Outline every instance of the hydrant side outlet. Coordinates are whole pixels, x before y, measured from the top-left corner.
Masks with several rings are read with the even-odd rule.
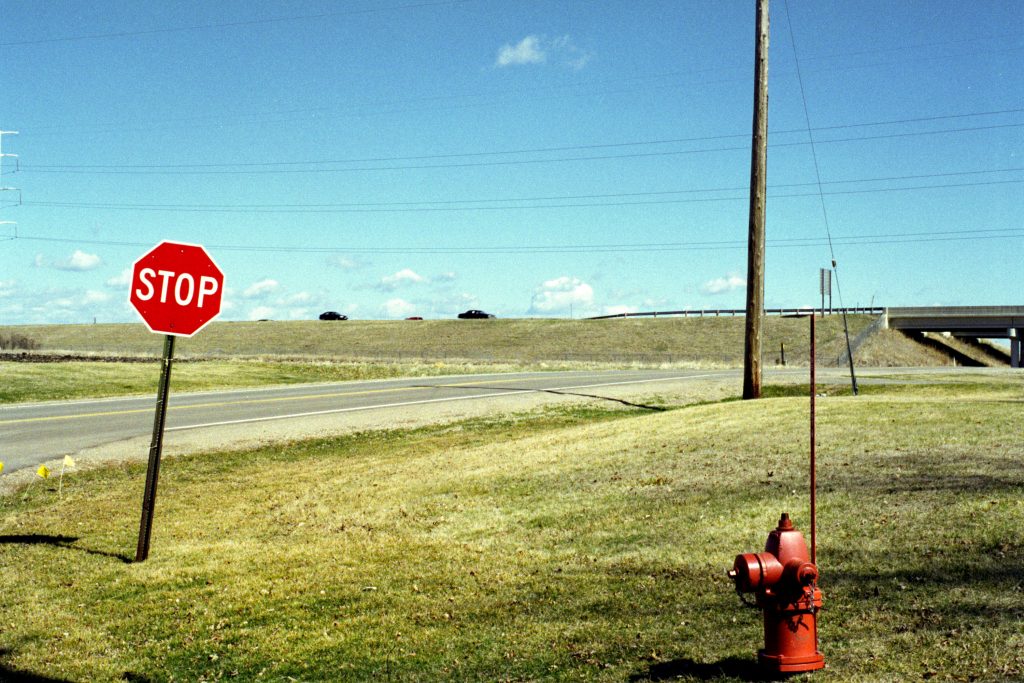
[[[807,545],[802,535],[793,525],[787,513],[783,513],[777,528],[770,533],[763,553],[749,553],[738,555],[729,574],[736,584],[737,591],[755,593],[757,604],[763,611],[765,647],[757,653],[761,666],[776,673],[791,673],[816,670],[824,667],[824,658],[817,647],[816,615],[823,603],[822,592],[817,588],[818,568],[810,561]]]

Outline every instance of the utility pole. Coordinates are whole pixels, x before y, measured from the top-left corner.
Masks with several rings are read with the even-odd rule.
[[[761,397],[762,357],[761,348],[764,306],[766,179],[767,140],[769,17],[769,0],[757,0],[755,63],[755,77],[748,240],[747,298],[746,305],[743,399],[756,399]]]

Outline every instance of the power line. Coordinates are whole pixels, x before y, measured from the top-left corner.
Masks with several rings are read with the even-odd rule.
[[[288,166],[411,161],[558,152],[673,144],[743,138],[747,135],[738,133],[694,137],[646,140],[606,143],[597,143],[513,149],[380,157],[356,157],[332,159],[262,162],[241,162],[186,164],[31,164],[22,168],[39,171],[57,169],[107,170],[112,169],[124,170],[171,169],[178,170],[197,169],[265,167],[284,167]],[[805,128],[770,131],[774,135],[916,123],[1022,113],[1024,108],[1011,109],[844,124],[814,128]],[[895,134],[900,136],[921,135],[943,132],[959,132],[1004,127],[1018,127],[1024,124],[1000,124],[995,126],[946,129],[938,131],[921,131]],[[858,137],[823,141],[834,142],[874,138]],[[781,143],[787,145],[810,143]],[[726,148],[729,152],[735,148]]]
[[[137,204],[102,202],[29,202],[25,205],[85,208],[161,209],[171,210],[180,209],[200,210],[204,209],[233,210],[272,209],[390,207],[415,207],[443,205],[559,201],[659,196],[734,191],[747,190],[745,186],[720,187],[592,194],[534,196],[519,197],[458,199],[385,202],[357,202],[302,204],[293,203],[271,204]],[[825,185],[835,185],[906,180],[914,180],[1016,172],[1024,171],[1024,167],[1010,167],[936,173],[858,178],[821,181]],[[791,188],[816,186],[818,182],[768,184],[768,189]],[[1017,180],[1007,181],[995,181],[996,185]]]
[[[792,22],[789,10],[788,0],[784,0],[788,30],[791,42],[806,126],[808,130],[808,134],[815,173],[818,192],[831,260],[832,271],[834,272],[843,321],[853,394],[856,396],[859,392],[855,373],[853,355],[846,312],[841,291],[837,264],[823,189],[819,164],[815,146],[815,142],[810,121],[806,95],[800,69],[800,62],[797,52]]]
[[[43,167],[22,165],[23,171],[54,174],[125,175],[245,175],[342,173],[355,172],[413,170],[532,165],[550,163],[598,161],[676,156],[693,154],[738,151],[749,151],[749,146],[728,147],[602,155],[560,157],[544,159],[530,159],[432,164],[421,164],[386,166],[368,166],[341,168],[242,170],[114,170],[107,169],[89,170],[57,166]],[[768,146],[775,148],[890,139],[1024,127],[1023,123],[971,127],[843,138],[805,142],[774,143]],[[358,159],[350,161],[311,161],[306,164],[339,163],[359,163]]]
[[[88,40],[121,38],[160,34],[175,33],[209,29],[234,28],[268,24],[371,14],[439,6],[465,4],[471,0],[443,0],[445,1],[424,2],[386,7],[382,7],[305,15],[239,21],[176,27],[169,27],[130,31],[114,32],[102,34],[91,34],[19,41],[0,43],[0,47],[28,46],[51,43],[74,42]]]
[[[507,101],[509,93],[503,90],[496,91],[432,96],[389,102],[379,102],[347,108],[345,116],[363,116],[375,114],[389,114],[413,111],[435,111],[487,106]],[[704,68],[625,78],[609,79],[593,79],[568,86],[551,86],[525,89],[511,95],[522,100],[521,94],[551,91],[562,92],[570,88],[576,89],[607,84],[657,80],[676,77],[688,74],[705,73],[733,69],[739,66]],[[884,62],[846,67],[834,67],[816,70],[829,72],[875,68],[917,61],[960,59],[1023,50],[1024,46],[1006,49],[905,59],[898,62]],[[96,126],[89,127],[92,133],[118,133],[156,130],[155,125],[161,124],[159,129],[164,129],[168,123],[195,126],[192,122],[215,119],[218,127],[225,126],[225,116],[209,115],[159,120],[146,127],[127,128],[119,123],[113,128],[102,129]],[[489,97],[493,95],[502,96],[498,101],[445,107],[438,109],[385,109],[366,112],[365,107],[393,107],[415,102],[436,102],[469,98]],[[975,42],[992,38],[1015,37],[1015,33],[999,36],[934,43],[834,54],[810,59],[833,59],[846,55],[855,55],[883,52],[891,52],[965,42]],[[334,118],[339,117],[338,110],[327,107],[275,110],[234,115],[230,118],[271,116],[324,113]],[[636,88],[612,90],[597,90],[575,93],[582,96],[619,94],[635,92]],[[35,135],[46,135],[45,131],[74,130],[76,134],[82,129],[81,125],[70,129],[62,126],[50,126],[31,129]],[[745,77],[706,81],[699,81],[690,85],[702,85],[746,81]],[[239,121],[231,125],[250,125],[269,121],[263,118],[250,121]],[[654,87],[664,88],[677,87],[674,83]],[[561,98],[566,95],[551,96]]]
[[[292,253],[413,254],[511,254],[641,252],[676,251],[707,251],[741,249],[746,248],[746,240],[720,240],[714,241],[640,243],[533,245],[473,246],[463,247],[442,246],[424,247],[360,247],[348,245],[334,246],[305,246],[301,247],[228,244],[206,244],[206,248],[214,250],[281,254]],[[1018,228],[993,228],[919,232],[848,235],[835,237],[833,242],[852,246],[1001,239],[1018,240],[1024,236],[1024,227]],[[100,240],[19,235],[16,239],[32,241],[130,247],[149,247],[151,242]],[[767,239],[767,246],[774,248],[819,248],[828,244],[822,237]]]
[[[576,208],[622,207],[740,201],[745,201],[749,197],[737,196],[649,200],[622,202],[583,202],[547,204],[492,206],[480,205],[458,206],[424,206],[418,207],[398,206],[368,207],[340,205],[327,205],[235,206],[142,205],[80,202],[48,202],[40,201],[24,202],[25,206],[114,210],[119,211],[239,214],[347,214],[396,213],[424,213],[488,211],[537,210]],[[810,197],[818,197],[822,195],[846,195],[1004,185],[1024,183],[1024,178],[1018,179],[913,186],[802,193],[769,194],[769,198],[776,199]],[[505,202],[510,200],[488,200],[496,202]],[[691,190],[678,192],[696,192]],[[606,195],[612,197],[622,195]]]

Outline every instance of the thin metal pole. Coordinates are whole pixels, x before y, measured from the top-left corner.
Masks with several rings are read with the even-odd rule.
[[[149,555],[150,542],[158,479],[169,390],[175,339],[174,335],[166,335],[163,352],[162,372],[159,384],[152,439],[150,448],[136,557],[135,562],[145,561]]]
[[[811,547],[811,562],[816,564],[816,368],[815,317],[812,313],[809,318],[810,322],[810,525]]]

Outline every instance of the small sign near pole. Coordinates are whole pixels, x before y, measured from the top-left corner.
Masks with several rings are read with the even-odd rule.
[[[821,303],[822,317],[824,317],[825,309],[825,297],[828,296],[829,300],[829,305],[828,309],[830,313],[832,308],[831,301],[832,292],[831,291],[831,270],[823,268],[820,271],[820,283]]]
[[[152,332],[165,335],[161,377],[159,382],[153,432],[149,455],[139,535],[135,562],[142,562],[148,558],[154,511],[175,341],[177,336],[190,337],[220,314],[224,280],[223,273],[202,246],[164,241],[134,263],[129,301]]]

